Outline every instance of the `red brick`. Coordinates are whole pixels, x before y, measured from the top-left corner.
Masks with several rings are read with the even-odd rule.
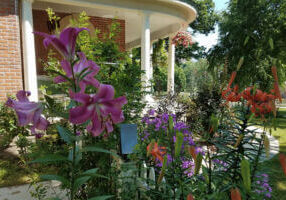
[[[6,100],[8,94],[15,94],[16,90],[22,89],[22,68],[21,64],[20,41],[20,29],[18,19],[19,18],[18,7],[19,0],[0,0],[0,61],[0,102]]]

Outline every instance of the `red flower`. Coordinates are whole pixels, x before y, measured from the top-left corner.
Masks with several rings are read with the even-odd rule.
[[[269,94],[258,89],[254,91],[253,88],[254,87],[248,87],[242,92],[242,96],[246,101],[247,99],[248,104],[251,108],[251,112],[255,113],[257,117],[259,115],[264,116],[264,114],[271,113],[269,112],[273,111],[273,104],[276,97],[274,95],[270,94]]]

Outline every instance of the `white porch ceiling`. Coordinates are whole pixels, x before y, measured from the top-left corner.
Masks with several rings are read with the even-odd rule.
[[[150,12],[151,40],[154,41],[158,39],[166,37],[180,30],[187,28],[188,24],[194,20],[196,16],[196,11],[190,6],[184,3],[172,0],[35,0],[33,4],[33,9],[44,10],[50,7],[56,12],[73,13],[78,13],[85,11],[90,16],[95,16],[109,18],[115,18],[125,20],[125,40],[127,49],[140,45],[141,37],[142,12]]]

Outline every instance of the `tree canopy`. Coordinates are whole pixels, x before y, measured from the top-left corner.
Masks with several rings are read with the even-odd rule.
[[[192,31],[192,34],[196,33],[207,34],[214,30],[215,28],[215,24],[217,23],[218,19],[218,15],[215,11],[215,5],[213,1],[214,0],[180,0],[182,1],[189,4],[195,8],[197,12],[197,16],[196,20],[189,25]],[[186,48],[181,45],[178,45],[176,49],[176,62],[178,65],[182,63],[182,61],[189,60],[192,58],[198,59],[204,57],[205,55],[205,48],[197,43],[196,43],[189,47]]]
[[[209,59],[211,68],[226,64],[229,74],[236,69],[236,65],[243,56],[244,62],[237,75],[236,82],[243,86],[257,84],[264,89],[272,87],[271,65],[277,65],[280,81],[285,81],[285,69],[286,55],[286,43],[285,39],[286,31],[286,0],[230,0],[228,10],[222,13],[219,24],[220,36],[220,43],[210,50]]]
[[[214,28],[214,27],[218,19],[218,16],[216,12],[215,11],[215,5],[213,1],[214,0],[180,0],[191,5],[195,8],[197,12],[197,16],[196,20],[192,23],[191,22],[190,26],[195,34],[197,32],[204,34],[207,34],[215,29]]]

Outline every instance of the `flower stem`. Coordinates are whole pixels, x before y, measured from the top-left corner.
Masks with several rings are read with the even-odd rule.
[[[74,189],[75,176],[76,166],[76,140],[74,140],[72,144],[72,153],[73,151],[72,157],[71,174],[71,184],[70,188],[71,194],[71,200],[74,200],[75,198],[75,193],[76,191]],[[72,75],[74,82],[74,92],[77,92],[77,81],[76,81],[74,72],[73,67],[73,63],[74,62],[70,61],[72,67],[71,72],[72,70]],[[74,123],[73,128],[74,136],[76,136],[77,128],[77,127]]]
[[[73,141],[72,148],[73,148],[72,150],[73,152],[72,159],[71,174],[72,172],[71,177],[71,187],[70,185],[71,189],[70,187],[71,193],[71,200],[74,200],[75,193],[74,189],[75,175],[75,168],[76,152],[76,141]],[[76,125],[74,125],[74,135],[76,132]]]

